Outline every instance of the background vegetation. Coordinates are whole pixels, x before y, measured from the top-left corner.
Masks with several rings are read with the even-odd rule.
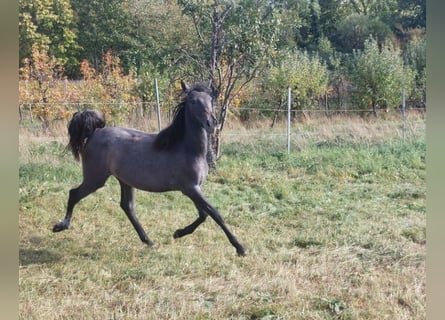
[[[406,89],[408,105],[412,107],[425,107],[425,30],[425,1],[413,0],[366,0],[360,1],[316,0],[269,1],[231,0],[202,1],[140,0],[115,1],[81,0],[21,0],[19,20],[21,76],[20,106],[28,104],[36,115],[46,121],[60,117],[69,116],[72,106],[51,105],[51,109],[44,103],[77,102],[106,102],[105,111],[115,116],[126,117],[137,101],[145,104],[154,101],[153,79],[157,78],[161,88],[163,107],[169,109],[174,101],[175,89],[179,79],[210,83],[219,93],[218,105],[220,122],[223,127],[228,110],[238,115],[237,108],[248,105],[266,109],[281,107],[286,89],[290,86],[295,93],[293,109],[309,109],[318,108],[323,98],[323,108],[377,110],[400,106],[400,91]],[[69,90],[61,91],[61,81],[68,79]],[[129,104],[123,107],[112,106],[116,101]]]

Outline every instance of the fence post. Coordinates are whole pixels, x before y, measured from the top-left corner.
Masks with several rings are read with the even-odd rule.
[[[157,78],[155,78],[154,81],[155,88],[156,100],[157,119],[158,125],[158,130],[161,131],[161,120],[160,109],[159,94]]]
[[[405,143],[406,137],[406,114],[405,97],[405,89],[402,89],[402,111],[403,129],[403,140]]]
[[[288,155],[290,152],[290,143],[291,133],[290,129],[291,115],[291,89],[292,88],[288,87],[288,99],[287,118],[287,149]]]
[[[67,103],[67,92],[68,80],[66,77],[64,80],[64,102]]]

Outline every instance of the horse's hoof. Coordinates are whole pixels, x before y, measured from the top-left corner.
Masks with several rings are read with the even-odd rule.
[[[182,229],[179,229],[175,231],[173,235],[173,239],[174,238],[176,239],[181,237],[184,236]]]
[[[59,223],[55,225],[54,226],[52,230],[54,232],[58,232],[68,229],[68,227],[62,222]]]
[[[151,248],[156,249],[157,247],[157,245],[149,239],[148,238],[146,239],[141,239],[143,243],[145,243],[147,245]]]
[[[244,248],[241,248],[237,249],[237,252],[238,256],[246,256],[247,254],[246,250]]]

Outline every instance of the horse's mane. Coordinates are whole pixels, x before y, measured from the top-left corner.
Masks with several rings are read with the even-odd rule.
[[[161,150],[167,150],[171,148],[181,141],[184,137],[185,125],[185,106],[187,102],[186,99],[188,94],[193,91],[204,92],[208,94],[213,97],[214,96],[213,92],[209,87],[202,84],[196,84],[183,90],[185,95],[182,102],[178,104],[174,110],[174,114],[172,123],[166,128],[160,131],[156,137],[154,141],[154,145],[156,149]]]
[[[185,102],[181,102],[181,103],[177,105],[175,109],[172,123],[166,128],[160,131],[156,137],[154,141],[154,145],[156,149],[161,150],[165,150],[169,149],[175,145],[182,140],[184,136],[185,124]]]

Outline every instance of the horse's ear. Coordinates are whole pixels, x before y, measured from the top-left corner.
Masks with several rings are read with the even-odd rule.
[[[184,80],[181,80],[181,85],[183,92],[185,92],[189,90],[190,89],[188,85],[186,84]]]

